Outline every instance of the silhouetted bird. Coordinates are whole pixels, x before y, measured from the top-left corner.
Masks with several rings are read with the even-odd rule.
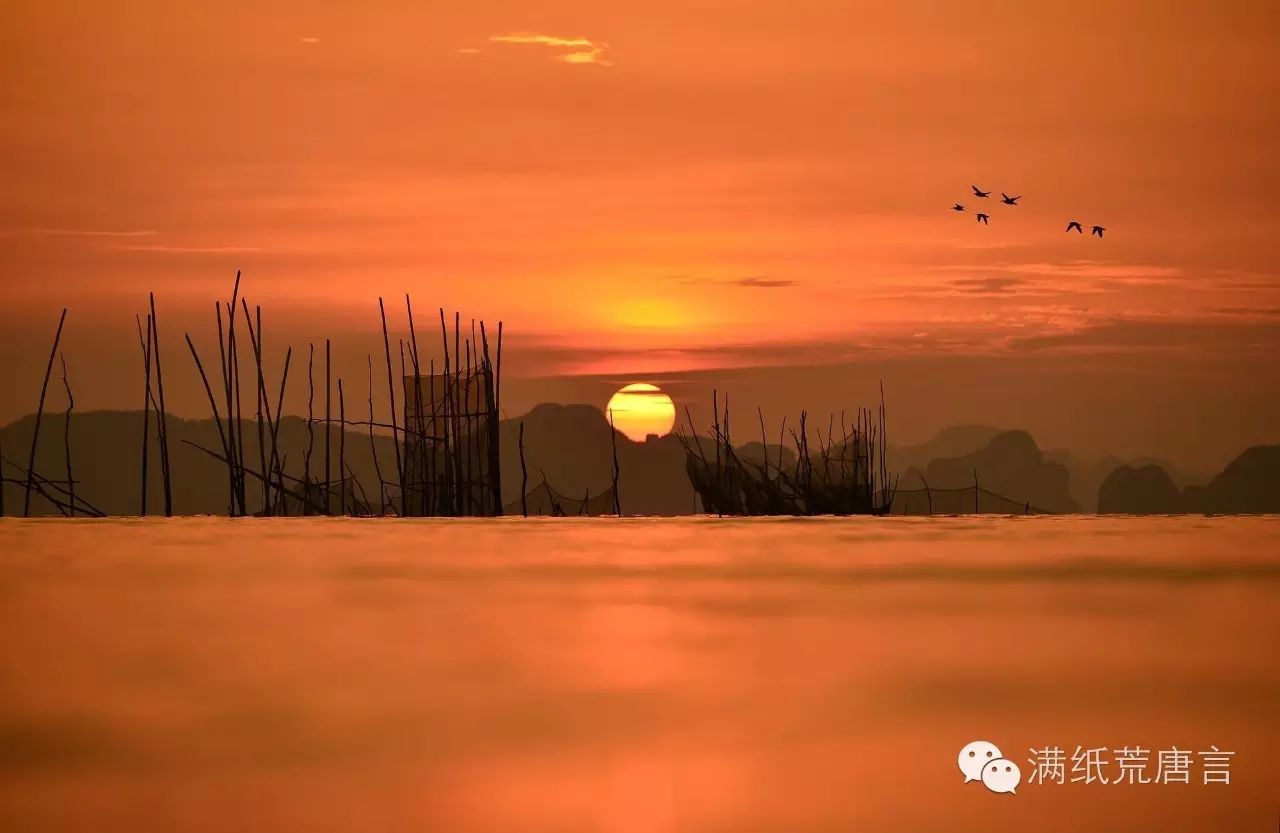
[[[1082,228],[1081,224],[1077,221],[1070,221],[1066,227],[1066,231],[1068,232],[1074,229],[1078,233],[1082,233]]]
[[[976,185],[972,185],[971,187],[975,196],[981,198],[986,198],[990,196],[990,192],[985,192],[979,189]]]
[[[1105,228],[1098,225],[1092,226],[1091,234],[1102,238]]]
[[[1022,198],[1020,195],[1018,196],[1011,197],[1003,192],[1001,192],[1002,198],[1002,203],[1009,205],[1017,205],[1017,201]]]
[[[989,225],[988,221],[989,219],[988,215],[984,213],[978,213],[976,216],[977,221]]]
[[[953,205],[953,211],[964,211],[965,207],[961,204],[957,203]]]

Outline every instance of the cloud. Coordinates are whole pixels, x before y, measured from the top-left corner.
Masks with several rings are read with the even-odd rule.
[[[319,43],[320,38],[312,36],[303,36],[299,38],[301,43],[306,44],[315,44]]]
[[[1007,295],[1016,294],[1019,290],[1033,286],[1033,282],[1027,279],[1018,277],[986,277],[984,278],[961,278],[953,280],[950,285],[955,289],[966,294],[987,295]]]
[[[592,48],[596,45],[591,41],[582,37],[566,38],[527,32],[516,32],[511,34],[490,36],[489,41],[496,43],[540,45],[553,47]]]
[[[584,37],[563,37],[531,32],[515,32],[506,34],[489,36],[490,43],[521,45],[532,45],[552,48],[574,50],[563,54],[556,55],[553,60],[563,63],[584,65],[589,64],[612,66],[612,62],[603,57],[608,44],[594,42]]]
[[[1231,307],[1223,307],[1212,310],[1216,313],[1224,315],[1235,316],[1268,318],[1271,317],[1280,318],[1280,307],[1259,307],[1233,306]]]
[[[37,228],[19,228],[0,231],[0,236],[14,236],[29,235],[52,236],[105,237],[136,237],[155,236],[160,233],[155,230],[131,230],[115,231],[84,229]]]
[[[612,62],[603,58],[603,47],[598,47],[586,52],[576,52],[563,55],[557,56],[555,60],[565,63],[576,64],[597,64],[605,66],[613,66]]]
[[[778,288],[791,287],[796,285],[796,281],[787,279],[777,279],[766,276],[751,276],[738,279],[731,281],[734,285],[742,287],[771,288]]]
[[[684,275],[667,275],[663,279],[676,281],[683,284],[692,285],[712,285],[735,286],[751,288],[784,288],[798,285],[795,280],[774,278],[768,275],[755,275],[736,278],[719,279]]]
[[[472,55],[479,54],[480,50],[476,48],[460,48],[455,51],[459,54],[468,55]]]
[[[118,245],[110,248],[120,251],[143,252],[166,254],[221,254],[256,253],[262,251],[256,247],[228,246],[211,246],[207,247],[195,246],[135,245]]]
[[[1010,339],[1006,345],[1014,352],[1132,353],[1153,351],[1183,354],[1203,354],[1210,351],[1239,357],[1252,354],[1270,354],[1280,347],[1280,328],[1275,322],[1166,316],[1162,317],[1118,317],[1066,330]]]

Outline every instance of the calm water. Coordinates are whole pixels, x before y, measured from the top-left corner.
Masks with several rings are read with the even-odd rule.
[[[1280,816],[1280,518],[1031,519],[407,521],[307,520],[0,521],[0,829],[8,831],[608,831],[615,833],[680,831],[1275,830]],[[1204,786],[1198,758],[1184,784],[1027,784],[1029,748],[1078,747],[1209,750],[1233,751],[1230,785]],[[991,740],[1023,767],[1024,782],[1014,797],[962,782],[955,755],[972,739]]]

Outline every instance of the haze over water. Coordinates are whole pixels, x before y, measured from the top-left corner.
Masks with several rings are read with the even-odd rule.
[[[0,522],[0,829],[32,831],[663,831],[1272,830],[1280,806],[1280,518],[973,517],[758,520],[687,519],[425,520],[216,519]],[[1196,761],[1190,784],[1029,784],[1029,748],[1050,746],[1097,747],[1135,746],[1161,749],[1233,750],[1232,784],[1204,786]],[[1024,770],[1013,797],[961,782],[956,752],[978,738],[994,742]]]

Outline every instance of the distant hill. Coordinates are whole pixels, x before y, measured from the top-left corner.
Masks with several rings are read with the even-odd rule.
[[[1179,491],[1189,485],[1207,483],[1210,475],[1182,470],[1164,459],[1146,456],[1125,460],[1118,456],[1110,454],[1091,460],[1079,458],[1066,450],[1045,451],[1046,459],[1060,463],[1069,470],[1071,495],[1086,512],[1099,512],[1098,496],[1101,485],[1114,472],[1125,465],[1136,470],[1154,464],[1165,472]]]
[[[1188,487],[1183,495],[1190,511],[1218,514],[1257,513],[1280,513],[1280,445],[1250,447],[1229,464],[1204,487]]]
[[[1172,477],[1159,465],[1122,466],[1113,471],[1101,485],[1098,498],[1099,513],[1156,514],[1189,512],[1215,514],[1280,513],[1280,445],[1251,447],[1231,462],[1205,485],[1189,485],[1179,490]]]
[[[1059,463],[1047,461],[1030,434],[1024,431],[1005,431],[997,434],[981,449],[959,456],[936,459],[928,463],[923,472],[931,489],[959,489],[973,486],[975,474],[981,487],[1018,503],[1027,502],[1035,507],[1052,512],[1068,513],[1081,511],[1081,507],[1070,495],[1068,470]]]
[[[1100,485],[1097,500],[1097,510],[1099,514],[1174,514],[1186,511],[1183,496],[1167,472],[1155,463],[1138,467],[1122,465],[1112,470]]]
[[[922,470],[935,459],[957,457],[969,454],[985,446],[1004,429],[991,426],[968,424],[945,427],[932,439],[919,444],[899,446],[890,444],[888,448],[888,458],[894,470],[904,473],[913,467]]]

